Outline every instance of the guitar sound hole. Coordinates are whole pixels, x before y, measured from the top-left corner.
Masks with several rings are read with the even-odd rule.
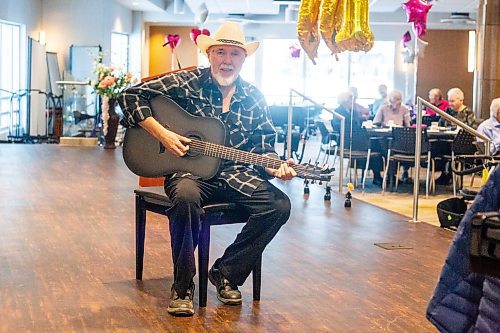
[[[187,138],[196,140],[203,141],[201,137],[197,134],[189,134],[189,133],[185,135]],[[197,152],[192,149],[189,149],[187,153],[186,152],[186,157],[194,157],[199,155],[201,154]]]

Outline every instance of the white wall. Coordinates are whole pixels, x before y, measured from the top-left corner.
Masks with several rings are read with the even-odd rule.
[[[0,0],[0,20],[3,20],[25,25],[27,35],[37,40],[38,40],[39,32],[42,28],[42,17],[40,13],[42,12],[42,0]]]
[[[104,52],[104,62],[109,63],[111,36],[112,31],[128,33],[132,34],[132,11],[118,4],[113,0],[89,0],[85,1],[73,0],[43,0],[43,26],[46,32],[47,50],[58,53],[60,66],[65,69],[69,67],[69,49],[71,45],[84,45],[88,46],[101,45]]]

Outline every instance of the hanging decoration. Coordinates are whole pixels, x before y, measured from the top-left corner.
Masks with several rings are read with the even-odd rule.
[[[415,61],[414,60],[415,55],[413,50],[409,48],[405,48],[401,53],[403,60],[404,63],[411,64]]]
[[[181,37],[177,34],[167,34],[169,35],[165,35],[165,42],[163,45],[164,48],[167,44],[170,47],[172,52],[174,52],[174,49],[179,45],[181,41]]]
[[[299,17],[297,23],[297,33],[300,44],[314,65],[317,54],[317,50],[320,42],[318,30],[327,46],[338,60],[337,54],[343,51],[368,51],[373,47],[374,41],[374,36],[369,25],[369,0],[302,0],[299,10]]]
[[[406,48],[407,47],[407,43],[412,40],[411,35],[409,31],[406,31],[401,40],[401,41],[403,48]]]
[[[424,57],[425,48],[428,46],[428,42],[425,41],[417,37],[416,36],[416,41],[417,41],[415,53],[418,56],[422,58]]]
[[[359,51],[363,51],[367,52],[373,47],[374,41],[374,36],[369,26],[369,15],[368,0],[355,0],[355,16],[354,37],[356,38]]]
[[[424,0],[410,0],[402,4],[403,8],[404,8],[407,15],[407,22],[413,23],[413,29],[417,37],[421,37],[425,34],[426,30],[427,15],[432,6],[433,5]]]
[[[194,21],[197,26],[202,25],[206,22],[208,15],[208,8],[207,8],[205,3],[204,2],[195,10],[194,17]]]
[[[164,47],[168,45],[170,47],[171,51],[171,69],[175,71],[175,64],[174,66],[175,60],[176,60],[178,68],[182,68],[182,67],[175,53],[175,48],[179,45],[181,41],[181,37],[177,34],[167,34],[169,35],[165,35],[165,42],[162,47]]]
[[[301,50],[296,44],[293,44],[289,46],[290,54],[291,57],[294,58],[300,58],[300,54]]]
[[[320,32],[323,39],[327,46],[334,55],[339,54],[343,49],[336,43],[335,38],[342,25],[343,5],[343,0],[323,0],[320,10],[319,27]],[[339,58],[336,56],[337,60]]]
[[[321,0],[302,0],[300,6],[298,15],[297,28],[298,37],[300,44],[313,63],[316,64],[315,59],[317,56],[317,51],[320,41],[318,31],[318,19]]]
[[[201,29],[195,28],[191,30],[190,36],[192,40],[196,45],[197,43],[197,38],[199,35],[203,35],[210,36],[210,31],[207,29]]]
[[[344,6],[343,21],[341,29],[336,36],[336,41],[340,46],[346,50],[355,52],[362,51],[368,52],[373,47],[374,37],[369,27],[369,23],[368,0],[344,0]]]

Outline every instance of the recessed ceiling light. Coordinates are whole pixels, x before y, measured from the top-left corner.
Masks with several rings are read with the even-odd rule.
[[[140,4],[137,2],[132,2],[133,7],[134,6],[138,6]]]

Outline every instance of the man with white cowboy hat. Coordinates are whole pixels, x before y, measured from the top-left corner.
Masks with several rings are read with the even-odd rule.
[[[278,169],[252,167],[238,162],[224,161],[219,174],[212,179],[204,180],[196,175],[182,172],[166,175],[165,191],[174,205],[168,211],[174,272],[174,278],[168,312],[173,315],[192,315],[194,311],[193,301],[194,289],[193,278],[196,272],[194,252],[199,237],[201,208],[205,203],[219,200],[238,203],[248,211],[250,218],[234,241],[216,261],[209,272],[209,279],[217,287],[217,298],[224,303],[232,305],[241,304],[242,298],[238,287],[243,284],[266,246],[274,237],[280,228],[288,219],[290,212],[290,202],[287,196],[268,181],[272,176],[287,181],[297,174],[285,161]],[[264,97],[259,90],[239,77],[239,73],[246,58],[254,53],[260,44],[256,41],[247,43],[240,25],[234,22],[224,22],[212,38],[201,34],[197,39],[198,48],[209,58],[210,67],[185,70],[169,74],[127,89],[118,99],[124,114],[123,125],[129,127],[139,125],[153,135],[174,155],[183,156],[189,149],[190,139],[175,133],[175,128],[166,129],[153,118],[149,102],[154,97],[160,95],[169,97],[192,115],[203,117],[217,117],[224,123],[226,130],[226,146],[279,158],[273,148],[275,132]]]

